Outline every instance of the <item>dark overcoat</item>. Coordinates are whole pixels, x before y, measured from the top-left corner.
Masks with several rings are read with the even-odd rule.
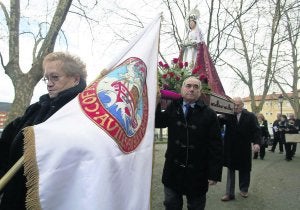
[[[256,117],[254,113],[249,112],[245,109],[243,109],[238,123],[237,116],[228,114],[224,118],[220,118],[220,125],[226,124],[226,129],[224,139],[224,166],[228,167],[228,168],[236,170],[251,171],[252,165],[252,148],[251,143],[260,144],[261,138],[261,134],[259,125]]]
[[[194,107],[190,109],[185,119],[182,108],[183,101],[181,100],[172,101],[172,102],[163,113],[161,110],[159,104],[156,110],[156,115],[155,124],[157,128],[168,128],[168,146],[165,155],[165,163],[163,172],[162,181],[165,186],[183,194],[192,195],[202,195],[206,193],[208,189],[208,179],[217,181],[221,181],[222,169],[222,152],[223,148],[219,123],[215,112],[207,106],[201,101],[197,101]]]
[[[263,120],[263,124],[261,125],[260,126],[261,132],[261,136],[265,138],[269,138],[270,136],[268,129],[268,124],[267,120]]]
[[[278,129],[279,128],[279,124],[280,120],[277,119],[273,122],[272,127],[274,141],[276,139],[277,140],[281,140],[280,137],[280,133]]]

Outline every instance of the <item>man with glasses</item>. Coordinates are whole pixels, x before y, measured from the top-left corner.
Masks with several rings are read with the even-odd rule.
[[[44,75],[43,80],[47,86],[48,94],[42,95],[38,101],[27,108],[23,116],[17,118],[6,126],[6,127],[3,131],[0,141],[0,178],[7,172],[7,170],[15,164],[23,154],[23,136],[22,129],[28,126],[36,125],[45,121],[61,108],[63,106],[77,96],[86,86],[86,79],[87,75],[86,70],[86,65],[78,57],[62,52],[55,52],[47,55],[43,61],[43,67]],[[3,196],[0,206],[0,210],[20,210],[25,209],[25,200],[26,190],[24,172],[23,167],[11,180],[4,189]]]
[[[241,98],[237,97],[238,98],[234,98],[235,108],[234,110],[235,114],[233,115],[219,115],[220,123],[222,125],[226,125],[226,130],[224,138],[224,165],[228,168],[226,190],[226,194],[220,199],[223,201],[229,201],[235,199],[235,170],[239,170],[239,183],[240,195],[245,198],[249,197],[248,196],[248,190],[250,183],[250,175],[252,160],[252,152],[251,143],[253,143],[253,149],[256,153],[260,150],[259,145],[261,138],[260,128],[256,116],[252,113],[243,108],[244,104]]]
[[[199,79],[193,76],[191,76],[184,80],[181,89],[182,98],[171,102],[167,107],[165,111],[162,112],[160,102],[157,106],[155,124],[156,128],[168,128],[168,147],[165,156],[165,162],[162,179],[164,186],[165,197],[164,204],[166,210],[182,209],[183,205],[183,195],[186,195],[188,209],[205,209],[206,195],[209,184],[213,185],[221,180],[222,168],[222,144],[220,128],[216,113],[206,105],[199,99],[201,92],[201,84]]]

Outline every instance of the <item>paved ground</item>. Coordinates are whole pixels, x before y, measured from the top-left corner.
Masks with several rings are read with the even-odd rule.
[[[210,188],[207,197],[207,201],[206,210],[285,210],[293,210],[300,209],[300,144],[298,144],[298,149],[295,157],[292,161],[288,162],[284,160],[284,154],[279,154],[277,150],[274,154],[268,151],[267,150],[265,160],[253,160],[253,167],[251,175],[251,182],[249,192],[249,197],[246,199],[238,195],[238,186],[236,186],[236,200],[228,202],[219,201],[225,192],[225,188],[227,169],[223,167],[223,175],[222,182]],[[155,149],[152,188],[152,210],[163,210],[163,187],[161,183],[161,177],[164,159],[164,153],[166,148],[166,144],[155,144]]]

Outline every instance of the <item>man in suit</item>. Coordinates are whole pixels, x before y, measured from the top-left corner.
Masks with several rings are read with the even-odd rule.
[[[245,198],[249,197],[248,196],[248,190],[250,183],[250,175],[252,164],[252,150],[251,145],[253,142],[253,150],[258,152],[260,148],[259,144],[261,137],[259,125],[256,116],[252,113],[243,108],[244,104],[241,98],[237,97],[238,98],[234,98],[235,108],[235,115],[220,115],[220,121],[221,125],[226,125],[226,130],[224,138],[224,164],[228,169],[226,189],[226,194],[222,197],[221,201],[229,201],[235,199],[235,170],[239,171],[239,181],[240,195]]]
[[[221,181],[222,171],[222,154],[223,148],[220,128],[216,113],[199,99],[201,92],[201,84],[199,79],[192,75],[184,80],[181,90],[182,98],[173,101],[166,107],[165,111],[161,111],[161,104],[157,105],[155,124],[157,128],[168,127],[168,145],[165,157],[165,162],[162,179],[164,186],[165,197],[164,204],[166,210],[182,209],[183,205],[183,196],[187,197],[187,203],[188,209],[205,209],[206,201],[206,195],[209,185],[215,185],[217,181]]]

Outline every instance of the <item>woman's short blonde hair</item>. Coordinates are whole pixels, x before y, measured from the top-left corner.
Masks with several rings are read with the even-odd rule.
[[[45,63],[55,61],[61,61],[62,63],[62,71],[68,75],[68,76],[72,76],[79,75],[81,79],[83,79],[85,82],[87,77],[86,65],[80,58],[74,55],[72,55],[66,52],[52,52],[45,57],[43,61],[43,68],[45,65]]]

